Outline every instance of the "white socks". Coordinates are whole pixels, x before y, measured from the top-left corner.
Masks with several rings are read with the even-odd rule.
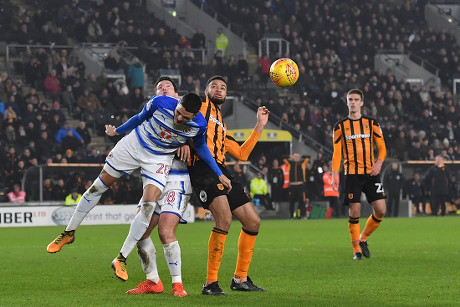
[[[172,283],[182,283],[181,272],[181,250],[178,241],[176,241],[166,244],[163,245],[165,258],[169,268],[172,279]]]
[[[137,243],[137,248],[138,254],[142,267],[142,268],[146,275],[146,278],[155,282],[156,284],[160,280],[157,267],[156,260],[156,250],[152,240],[149,236],[147,239],[141,240]]]
[[[154,245],[150,237],[137,242],[138,253],[142,268],[146,275],[146,279],[154,281],[156,284],[160,279],[158,272],[156,261],[156,250]],[[181,253],[180,246],[177,240],[168,244],[163,244],[165,258],[169,268],[172,279],[172,283],[182,283],[181,272]]]
[[[132,222],[130,228],[128,235],[124,243],[120,252],[126,259],[144,234],[148,228],[151,218],[155,208],[154,202],[143,202],[140,210]]]
[[[84,193],[77,206],[70,220],[68,225],[65,230],[67,231],[76,230],[89,212],[91,210],[96,206],[100,199],[103,193],[109,189],[102,181],[98,176],[91,187]]]

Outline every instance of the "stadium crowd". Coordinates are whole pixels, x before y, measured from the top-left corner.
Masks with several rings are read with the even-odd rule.
[[[396,1],[384,5],[379,1],[347,1],[347,5],[338,0],[296,1],[195,1],[209,11],[217,11],[245,30],[245,38],[253,47],[267,33],[277,33],[290,42],[290,53],[278,55],[293,58],[299,66],[301,76],[292,90],[296,95],[286,98],[266,84],[266,78],[259,69],[256,76],[249,74],[249,65],[242,55],[224,55],[218,52],[207,64],[194,57],[191,48],[202,48],[211,38],[204,38],[200,30],[191,38],[181,36],[145,10],[142,1],[105,1],[99,6],[93,1],[33,1],[33,5],[15,5],[12,1],[2,0],[1,41],[31,46],[20,52],[21,62],[14,66],[21,78],[12,78],[6,71],[2,72],[0,84],[0,125],[0,154],[2,175],[0,183],[9,191],[21,180],[28,167],[55,162],[76,162],[99,163],[104,161],[104,155],[91,146],[91,133],[87,126],[100,128],[92,132],[103,136],[103,123],[120,124],[136,113],[148,94],[129,83],[129,95],[120,89],[103,73],[99,76],[86,74],[84,65],[76,59],[70,47],[86,42],[106,42],[138,48],[132,51],[153,77],[157,77],[160,69],[178,69],[182,77],[182,90],[203,93],[205,81],[210,75],[219,74],[228,78],[230,90],[239,92],[259,105],[265,104],[272,112],[295,129],[331,148],[332,125],[347,114],[343,96],[350,88],[361,88],[365,95],[365,114],[377,118],[383,126],[389,157],[399,161],[416,160],[434,160],[436,155],[441,155],[447,160],[460,160],[460,100],[452,95],[452,80],[460,77],[459,47],[453,35],[445,31],[438,33],[424,23],[423,7],[427,1]],[[381,74],[374,70],[373,59],[378,49],[394,49],[414,53],[431,61],[439,70],[442,88],[418,86],[395,78],[391,71]],[[106,69],[116,71],[120,69],[127,74],[134,63],[109,57],[104,62]],[[64,49],[31,47],[51,44],[70,46]],[[68,118],[81,120],[78,127],[69,127]],[[65,195],[70,193],[73,181],[67,180]],[[57,187],[62,178],[48,178]],[[266,157],[268,166],[274,160],[283,157]],[[134,190],[139,185],[131,181],[126,185]],[[60,200],[65,198],[50,195],[50,199]],[[36,196],[29,195],[27,200],[37,200]],[[261,157],[254,157],[253,161],[256,165]],[[321,198],[321,191],[311,193]],[[122,203],[131,200],[116,199]]]

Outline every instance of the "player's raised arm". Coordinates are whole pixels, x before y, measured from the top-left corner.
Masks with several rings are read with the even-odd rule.
[[[229,132],[227,131],[225,142],[226,149],[230,154],[239,160],[243,161],[247,161],[250,154],[254,148],[266,124],[267,124],[270,111],[264,106],[258,108],[257,113],[257,123],[248,139],[240,146]]]

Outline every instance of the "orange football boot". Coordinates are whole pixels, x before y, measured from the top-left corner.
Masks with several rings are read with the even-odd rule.
[[[151,280],[145,280],[136,286],[136,288],[127,291],[126,293],[129,294],[148,294],[161,293],[164,291],[164,287],[160,279],[157,283],[156,283]]]
[[[54,253],[59,252],[64,245],[73,243],[75,238],[74,233],[74,231],[66,232],[66,231],[62,233],[47,246],[47,252],[50,253]]]
[[[111,265],[115,272],[115,275],[120,279],[123,281],[129,280],[128,279],[128,274],[126,268],[126,260],[123,260],[118,257],[113,260]]]
[[[185,291],[182,283],[174,283],[173,282],[172,289],[170,292],[170,294],[178,297],[183,297],[188,296],[187,292]]]

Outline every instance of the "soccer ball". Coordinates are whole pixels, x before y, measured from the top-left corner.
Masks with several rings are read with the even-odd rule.
[[[269,74],[271,79],[277,86],[282,87],[288,87],[294,85],[297,80],[299,76],[299,70],[297,64],[292,60],[288,58],[281,58],[272,63]]]

